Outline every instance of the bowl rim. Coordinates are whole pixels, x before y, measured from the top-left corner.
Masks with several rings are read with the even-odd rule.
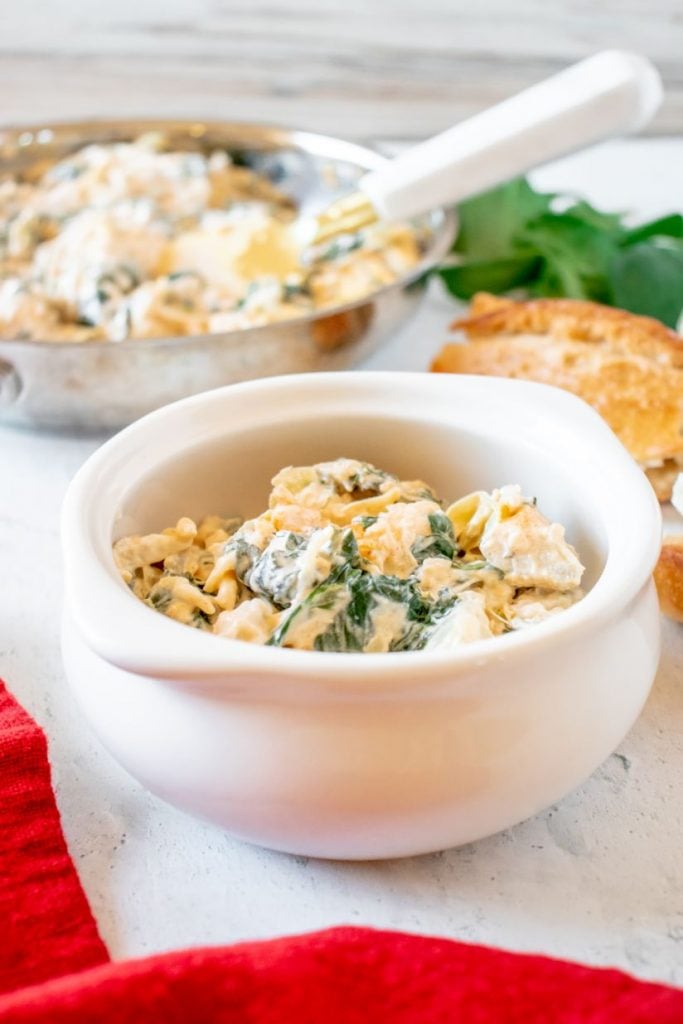
[[[357,679],[361,687],[421,685],[426,678],[441,679],[495,660],[518,658],[596,630],[619,614],[647,584],[658,557],[661,537],[661,509],[647,478],[599,415],[581,399],[549,385],[500,378],[386,371],[288,375],[231,385],[175,402],[149,414],[111,438],[86,461],[69,485],[62,511],[62,536],[68,612],[88,647],[111,664],[139,675],[189,682],[251,676],[305,681],[317,688]],[[575,462],[579,462],[577,432],[593,454],[600,452],[600,472],[589,470],[601,490],[599,494],[607,551],[601,575],[580,602],[530,629],[477,641],[449,651],[423,651],[368,654],[304,651],[255,645],[190,629],[146,607],[128,589],[118,575],[111,552],[111,525],[115,510],[103,507],[103,484],[111,472],[122,474],[133,451],[149,453],[146,442],[163,435],[167,456],[174,452],[169,439],[181,420],[201,422],[201,413],[246,396],[255,406],[303,395],[326,411],[330,387],[362,415],[362,402],[369,393],[395,416],[434,422],[434,418],[391,405],[407,390],[430,400],[430,415],[438,402],[457,405],[458,392],[483,395],[495,403],[516,403],[522,417],[530,409],[552,417],[563,438],[576,445]],[[107,548],[96,539],[97,523],[110,522]],[[184,439],[184,449],[191,449],[198,441]],[[449,423],[443,406],[438,424]],[[218,434],[203,433],[205,443]],[[116,621],[116,631],[106,624]]]
[[[59,133],[107,131],[135,136],[150,131],[184,131],[190,137],[200,139],[205,132],[254,132],[254,146],[259,139],[273,148],[288,146],[318,156],[355,164],[365,170],[374,170],[390,159],[373,149],[339,137],[265,122],[190,119],[182,120],[159,118],[105,119],[84,121],[68,121],[8,126],[0,129],[0,175],[6,158],[2,154],[1,147],[9,145],[15,137],[18,147],[52,142]],[[281,322],[294,327],[356,310],[392,290],[406,288],[416,283],[448,254],[455,236],[457,220],[454,210],[439,206],[422,217],[432,231],[430,244],[422,254],[421,259],[403,275],[360,298],[343,304],[328,307]],[[162,336],[150,338],[127,338],[120,341],[101,339],[93,344],[113,344],[123,352],[143,344],[148,347],[174,347],[217,339],[228,342],[253,336],[258,331],[280,325],[271,323],[232,330],[189,335]],[[48,339],[0,338],[0,350],[13,347],[72,352],[90,343],[76,340],[52,341]],[[22,136],[31,136],[31,141],[20,142]]]

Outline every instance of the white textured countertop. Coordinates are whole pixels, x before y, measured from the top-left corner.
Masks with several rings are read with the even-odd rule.
[[[61,589],[58,519],[60,502],[69,479],[97,441],[0,430],[0,676],[47,731],[58,799],[70,848],[107,945],[116,958],[181,947],[271,936],[349,922],[441,935],[622,967],[641,976],[683,983],[683,824],[681,820],[681,784],[683,780],[683,628],[665,622],[663,659],[655,687],[642,716],[620,748],[581,788],[539,816],[486,841],[440,854],[401,861],[349,864],[295,858],[250,847],[159,802],[121,771],[89,733],[72,702],[61,668],[58,642]],[[537,180],[583,192],[606,206],[651,214],[683,207],[680,170],[683,165],[683,139],[614,144],[547,169]],[[415,320],[371,364],[379,368],[422,369],[439,345],[455,307],[435,293]]]

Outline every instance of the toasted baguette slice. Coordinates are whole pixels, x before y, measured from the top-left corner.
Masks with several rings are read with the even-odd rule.
[[[683,622],[683,535],[665,536],[659,560],[655,569],[654,577],[658,593],[661,610],[668,616],[676,621]]]
[[[623,310],[587,301],[567,299],[540,299],[519,302],[485,293],[478,293],[473,297],[468,318],[453,321],[452,327],[462,329],[470,337],[487,337],[497,334],[533,334],[548,335],[557,339],[575,340],[609,346],[624,353],[634,352],[683,369],[683,338],[654,318],[639,316]]]
[[[670,498],[672,483],[683,464],[683,339],[657,321],[594,303],[573,300],[547,299],[518,302],[480,293],[473,300],[469,317],[451,325],[465,334],[466,342],[446,344],[431,366],[434,371],[479,374],[521,378],[559,386],[586,400],[602,415],[634,457],[648,473],[661,501]]]

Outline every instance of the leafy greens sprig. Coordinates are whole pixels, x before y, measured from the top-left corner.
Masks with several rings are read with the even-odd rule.
[[[500,294],[520,288],[530,295],[593,300],[656,318],[675,328],[683,311],[683,215],[674,213],[633,228],[628,227],[623,216],[597,210],[584,200],[535,190],[525,178],[518,178],[466,201],[458,207],[460,230],[453,249],[457,262],[441,266],[437,271],[448,291],[460,299],[470,299],[478,290]]]

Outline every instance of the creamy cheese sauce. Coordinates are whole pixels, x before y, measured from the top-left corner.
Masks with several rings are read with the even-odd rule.
[[[231,639],[307,650],[380,652],[452,648],[536,624],[570,607],[583,596],[580,585],[584,569],[560,524],[550,522],[515,484],[466,496],[446,507],[424,481],[402,479],[369,464],[347,458],[331,462],[283,469],[273,478],[268,510],[247,522],[212,514],[197,525],[187,517],[159,533],[121,538],[113,547],[114,558],[123,579],[138,599],[175,620]]]
[[[402,276],[419,261],[420,250],[415,231],[407,225],[377,225],[337,241],[310,257],[302,251],[291,203],[268,179],[232,162],[227,152],[167,152],[162,137],[155,134],[127,143],[88,146],[53,165],[34,182],[0,181],[0,337],[56,341],[123,340],[223,332],[290,319],[359,299]]]

